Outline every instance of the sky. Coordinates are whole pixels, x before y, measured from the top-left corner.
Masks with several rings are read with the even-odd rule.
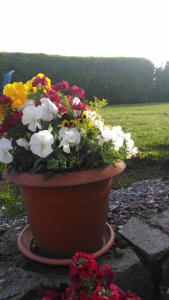
[[[151,60],[157,66],[163,66],[168,59],[169,62],[169,0],[0,0],[0,51],[55,54],[71,56],[91,56],[114,57],[144,57]]]

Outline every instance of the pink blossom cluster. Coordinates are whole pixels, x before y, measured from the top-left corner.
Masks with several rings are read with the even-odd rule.
[[[39,290],[39,299],[42,300],[141,300],[141,298],[134,293],[130,291],[124,293],[114,282],[116,276],[108,263],[101,268],[96,261],[93,256],[85,253],[80,252],[76,253],[70,266],[70,286],[65,289],[61,291],[55,288],[43,287]]]

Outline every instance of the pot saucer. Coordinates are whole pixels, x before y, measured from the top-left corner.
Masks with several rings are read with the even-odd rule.
[[[44,257],[34,253],[31,250],[31,243],[33,239],[33,235],[31,229],[29,225],[27,225],[21,232],[18,237],[17,242],[18,247],[22,254],[27,257],[35,261],[46,264],[51,265],[70,265],[72,261],[72,259],[61,259]],[[106,222],[105,230],[103,238],[103,244],[101,248],[97,251],[91,254],[96,258],[102,255],[108,251],[112,245],[115,239],[115,235],[114,231],[111,226],[107,223]]]

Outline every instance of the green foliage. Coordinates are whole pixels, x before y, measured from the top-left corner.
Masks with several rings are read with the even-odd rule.
[[[10,218],[14,218],[17,216],[21,215],[23,212],[23,207],[21,202],[21,198],[18,189],[14,186],[8,184],[7,183],[1,191],[0,190],[0,194],[1,210],[2,210],[5,217]]]
[[[102,58],[90,57],[86,58],[78,57],[72,57],[56,56],[40,54],[8,53],[0,53],[0,82],[2,82],[3,77],[6,72],[12,69],[15,70],[14,81],[26,81],[40,72],[45,74],[52,79],[53,82],[57,82],[62,80],[66,80],[73,84],[80,86],[86,90],[87,96],[90,100],[94,96],[100,98],[104,98],[108,99],[109,103],[120,103],[137,102],[141,101],[145,102],[150,100],[150,96],[152,92],[152,87],[154,75],[154,65],[150,61],[143,58]]]

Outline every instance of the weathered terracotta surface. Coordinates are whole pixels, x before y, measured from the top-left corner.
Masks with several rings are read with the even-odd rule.
[[[21,194],[24,201],[26,211],[29,223],[40,252],[44,255],[51,255],[62,258],[71,257],[76,251],[84,251],[90,253],[95,252],[102,247],[102,241],[105,225],[108,206],[108,197],[111,187],[112,177],[122,172],[126,165],[122,162],[113,167],[109,166],[98,169],[71,173],[63,175],[56,175],[46,181],[42,175],[33,175],[26,173],[9,176],[5,170],[3,177],[10,182],[20,185]]]

